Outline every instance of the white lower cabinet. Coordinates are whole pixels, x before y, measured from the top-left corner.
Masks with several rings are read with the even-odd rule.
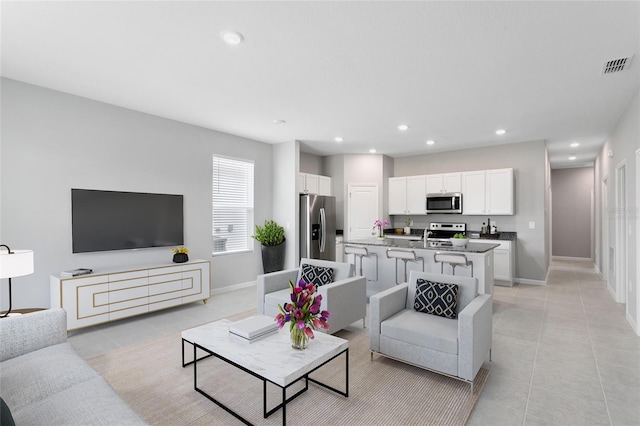
[[[94,325],[200,300],[205,301],[210,297],[209,274],[209,261],[195,260],[187,263],[135,268],[128,270],[117,270],[77,277],[68,277],[50,276],[50,291],[51,307],[63,307],[67,312],[67,330]]]
[[[494,285],[501,286],[513,286],[514,282],[514,271],[515,259],[514,242],[510,241],[479,239],[469,239],[473,242],[490,243],[501,244],[494,249],[494,265],[493,269],[494,277]]]

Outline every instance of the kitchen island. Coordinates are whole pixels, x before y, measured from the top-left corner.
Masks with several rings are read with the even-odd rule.
[[[378,238],[356,239],[345,242],[345,247],[349,245],[366,248],[369,253],[377,255],[377,270],[375,256],[364,258],[362,266],[363,274],[367,279],[367,293],[368,297],[404,281],[404,261],[387,257],[387,250],[392,249],[399,249],[415,252],[416,258],[424,258],[424,272],[451,274],[452,270],[449,264],[436,263],[434,255],[439,253],[454,254],[463,254],[473,265],[473,275],[471,275],[471,268],[458,266],[455,271],[456,276],[472,276],[478,279],[478,288],[480,293],[492,294],[494,282],[493,259],[493,250],[500,244],[491,243],[469,242],[463,247],[442,246],[426,241],[388,237],[386,238]],[[407,264],[407,276],[411,270],[423,270],[423,261],[414,262],[410,261]],[[354,263],[354,255],[349,255],[344,261]],[[360,266],[359,259],[355,268],[358,273]]]

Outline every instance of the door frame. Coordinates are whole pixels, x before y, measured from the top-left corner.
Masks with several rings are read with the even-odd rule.
[[[615,254],[616,264],[615,268],[616,284],[616,301],[620,303],[626,303],[627,299],[627,286],[628,266],[627,262],[628,250],[627,215],[628,202],[627,191],[626,160],[622,160],[615,168],[615,227],[616,245]],[[628,316],[628,304],[626,308]]]

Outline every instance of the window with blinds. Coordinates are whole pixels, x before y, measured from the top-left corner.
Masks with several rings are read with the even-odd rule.
[[[212,248],[213,254],[227,253],[252,250],[253,246],[253,241],[251,237],[253,229],[254,185],[254,161],[232,159],[213,155],[212,192]]]

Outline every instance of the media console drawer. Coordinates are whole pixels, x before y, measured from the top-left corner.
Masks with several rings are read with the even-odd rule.
[[[54,275],[50,276],[50,295],[51,307],[63,307],[67,312],[67,329],[71,330],[94,325],[200,300],[205,302],[210,296],[209,261],[195,260],[178,265],[171,264],[101,272],[77,277],[62,277]]]

